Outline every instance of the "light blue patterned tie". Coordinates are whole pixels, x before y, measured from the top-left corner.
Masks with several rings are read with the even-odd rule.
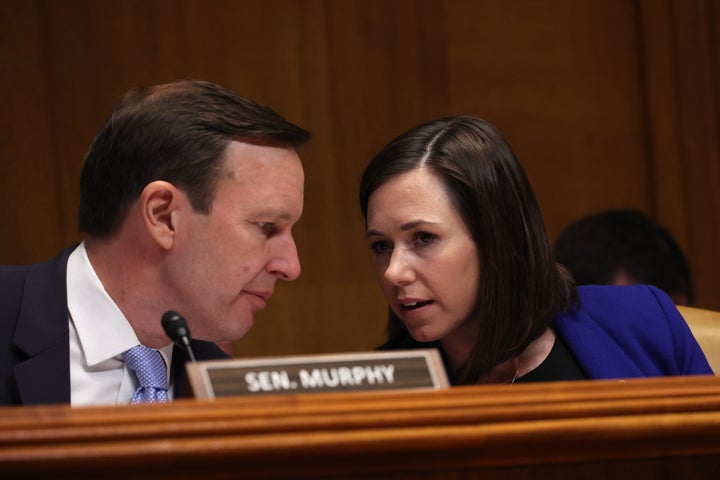
[[[121,354],[128,368],[134,372],[139,382],[138,388],[132,398],[130,403],[159,402],[169,402],[168,393],[167,370],[163,359],[159,351],[148,348],[142,345],[138,345]]]

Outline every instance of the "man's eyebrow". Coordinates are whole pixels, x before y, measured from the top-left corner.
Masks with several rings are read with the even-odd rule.
[[[290,212],[268,208],[260,211],[255,214],[256,217],[271,218],[277,220],[282,220],[286,221],[291,219],[292,215]]]
[[[422,225],[433,225],[437,222],[433,222],[425,220],[415,220],[401,225],[400,228],[401,231],[406,231],[411,230],[418,227]],[[384,234],[380,231],[373,229],[369,229],[366,233],[365,237],[367,238],[371,236],[383,236]]]

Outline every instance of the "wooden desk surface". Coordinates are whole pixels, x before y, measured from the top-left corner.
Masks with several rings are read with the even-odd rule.
[[[163,478],[299,478],[443,478],[539,478],[660,478],[715,478],[720,469],[720,377],[703,376],[614,381],[593,381],[462,387],[442,391],[296,395],[232,398],[209,401],[182,400],[163,405],[71,408],[67,406],[0,407],[0,478],[87,478],[114,479],[136,474]]]

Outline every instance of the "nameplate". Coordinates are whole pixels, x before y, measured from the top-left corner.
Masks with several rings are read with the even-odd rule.
[[[382,390],[427,390],[447,388],[449,383],[438,351],[433,349],[352,353],[203,361],[185,364],[195,398],[211,399],[230,396]]]

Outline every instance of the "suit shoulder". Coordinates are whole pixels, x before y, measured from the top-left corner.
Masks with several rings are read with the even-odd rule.
[[[580,307],[583,311],[626,310],[634,311],[646,309],[654,310],[659,307],[666,308],[674,305],[668,295],[654,286],[637,284],[628,286],[610,286],[590,285],[577,287],[580,299]]]

